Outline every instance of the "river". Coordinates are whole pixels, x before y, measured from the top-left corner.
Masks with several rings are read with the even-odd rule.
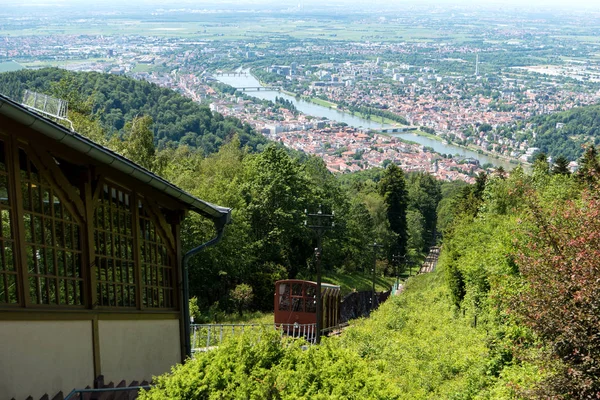
[[[367,128],[375,130],[387,129],[390,125],[384,125],[373,120],[369,120],[347,113],[342,112],[307,101],[276,91],[261,90],[259,91],[250,91],[246,92],[247,95],[262,99],[269,100],[274,102],[276,97],[284,98],[292,102],[299,111],[305,114],[320,118],[324,117],[330,120],[347,123],[350,126],[357,128]],[[461,157],[478,159],[481,165],[489,163],[495,166],[501,166],[506,170],[510,170],[516,166],[505,160],[460,147],[427,137],[415,134],[410,132],[403,133],[391,134],[399,138],[411,141],[432,148],[439,153],[457,155]],[[258,80],[249,74],[234,76],[215,76],[220,81],[236,88],[253,87],[262,86]]]

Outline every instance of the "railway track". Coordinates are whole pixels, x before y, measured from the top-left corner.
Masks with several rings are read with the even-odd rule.
[[[347,322],[339,324],[337,326],[333,327],[323,330],[323,333],[328,336],[337,336],[341,334],[349,325],[349,324],[350,323]]]
[[[419,274],[431,272],[434,270],[437,264],[439,256],[440,250],[441,249],[437,246],[432,246],[429,253],[427,257],[423,263],[419,271]]]

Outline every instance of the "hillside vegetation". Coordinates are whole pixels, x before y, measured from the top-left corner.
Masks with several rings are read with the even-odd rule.
[[[153,120],[152,129],[155,143],[160,148],[185,144],[199,149],[205,154],[217,152],[221,145],[237,135],[242,144],[256,150],[266,143],[265,139],[248,125],[244,125],[237,118],[225,117],[218,113],[212,113],[206,105],[201,105],[169,89],[160,87],[154,84],[121,76],[91,72],[72,72],[55,68],[47,68],[38,70],[24,70],[0,74],[0,93],[20,102],[25,89],[48,94],[69,101],[69,109],[77,114],[70,117],[77,123],[82,114],[98,121],[108,139],[112,135],[122,135],[125,131],[126,125],[139,116],[147,116]]]
[[[441,196],[442,184],[429,175],[420,173],[406,174],[394,164],[373,173],[339,180],[328,171],[321,159],[290,151],[268,141],[234,118],[226,118],[170,90],[124,77],[93,73],[77,73],[54,69],[0,74],[0,90],[18,100],[26,87],[70,101],[69,116],[78,132],[118,152],[196,196],[212,203],[232,208],[233,223],[227,227],[223,240],[217,247],[208,248],[190,262],[190,291],[197,299],[199,321],[210,321],[214,315],[257,310],[272,311],[274,282],[279,279],[292,278],[316,279],[315,249],[317,242],[316,234],[305,226],[306,213],[335,211],[335,228],[323,236],[322,271],[345,285],[344,275],[359,276],[364,271],[370,271],[374,263],[373,242],[383,246],[377,255],[376,277],[381,289],[406,270],[409,263],[418,264],[433,241],[437,217],[435,211]],[[193,212],[182,227],[183,251],[215,237],[214,226]],[[357,290],[364,289],[371,280],[371,276],[346,283]]]
[[[356,321],[340,337],[330,338],[304,352],[299,347],[268,333],[259,338],[239,338],[159,378],[157,387],[142,397],[146,399],[171,398],[201,399],[214,398],[245,398],[278,399],[294,398],[419,399],[591,399],[600,396],[599,366],[600,362],[600,269],[597,261],[600,254],[600,174],[600,163],[593,149],[588,149],[578,174],[551,173],[547,162],[538,159],[530,176],[517,167],[510,175],[479,176],[476,184],[443,191],[450,197],[438,206],[446,215],[439,223],[443,226],[444,242],[438,269],[433,273],[410,278],[402,294],[391,298],[367,319]]]
[[[453,311],[451,298],[442,273],[435,273],[428,276],[419,276],[410,280],[403,295],[391,298],[369,319],[360,320],[340,337],[324,339],[320,346],[309,346],[307,350],[301,350],[302,341],[291,342],[271,331],[263,331],[258,337],[251,334],[230,340],[215,350],[199,354],[185,365],[175,367],[171,373],[158,378],[156,387],[140,397],[144,399],[208,399],[225,398],[264,399],[420,399],[459,398],[460,394],[475,391],[479,388],[487,352],[483,332],[471,327],[467,321]]]
[[[555,158],[562,155],[570,160],[576,160],[583,155],[584,145],[596,145],[600,144],[600,105],[594,105],[592,106],[580,107],[565,111],[548,115],[543,115],[532,118],[530,121],[533,125],[533,129],[536,133],[536,136],[532,143],[534,147],[539,147],[541,151]]]
[[[599,369],[600,355],[600,341],[597,334],[600,328],[600,297],[600,270],[597,262],[600,251],[600,226],[597,221],[599,163],[594,149],[588,149],[576,175],[550,172],[548,162],[537,160],[531,176],[516,168],[508,179],[501,175],[482,180],[476,186],[464,190],[455,201],[456,214],[452,224],[445,231],[444,249],[440,262],[445,271],[455,307],[473,324],[485,330],[489,354],[486,373],[489,380],[486,389],[479,395],[485,398],[538,398],[579,399],[596,398],[600,393]]]

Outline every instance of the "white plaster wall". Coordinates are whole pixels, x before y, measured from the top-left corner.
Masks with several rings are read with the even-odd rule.
[[[147,320],[137,321],[99,320],[99,337],[101,360],[101,370],[106,382],[112,381],[117,383],[124,379],[128,383],[133,380],[141,381],[145,379],[150,381],[153,376],[162,374],[169,371],[171,366],[181,362],[179,320]]]
[[[92,327],[91,321],[0,321],[0,400],[10,399],[23,400],[30,395],[38,399],[46,392],[51,398],[60,391],[65,395],[75,388],[82,388],[93,383],[93,360]]]

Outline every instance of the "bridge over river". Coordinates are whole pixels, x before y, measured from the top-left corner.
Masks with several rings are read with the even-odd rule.
[[[251,91],[277,91],[281,91],[281,88],[272,86],[243,86],[241,87],[237,87],[236,89],[244,92]]]
[[[223,77],[248,77],[249,75],[247,71],[235,71],[233,72],[221,72],[217,73],[214,75],[216,78]]]
[[[327,107],[282,93],[279,88],[263,87],[257,79],[250,73],[249,69],[240,69],[235,72],[225,73],[215,75],[216,79],[243,91],[243,88],[256,90],[246,90],[252,96],[262,99],[273,101],[278,97],[288,100],[302,113],[316,117],[325,118],[332,121],[343,122],[353,127],[373,130],[387,133],[405,140],[409,140],[434,149],[437,153],[457,155],[461,157],[477,159],[481,165],[488,163],[497,166],[501,166],[507,170],[511,170],[515,165],[510,164],[508,160],[500,159],[468,149],[443,142],[434,138],[420,135],[409,129],[395,125],[384,124],[375,117],[366,119],[353,114],[340,111],[332,107]]]

